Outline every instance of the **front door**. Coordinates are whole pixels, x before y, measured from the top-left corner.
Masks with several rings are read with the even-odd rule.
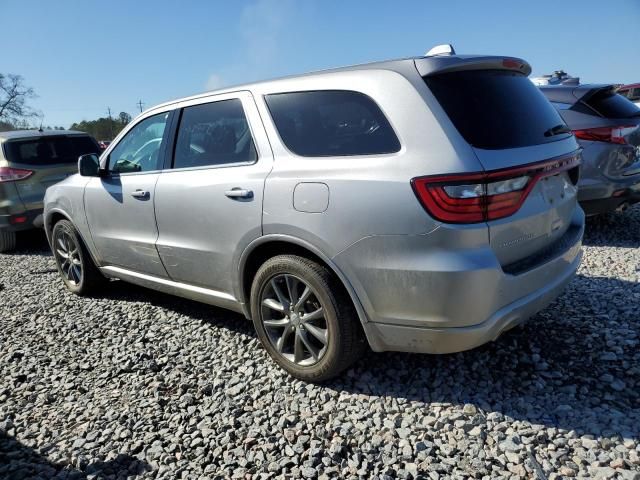
[[[92,178],[85,188],[85,208],[91,235],[102,265],[116,266],[139,272],[161,277],[167,276],[155,246],[158,234],[154,209],[154,201],[156,185],[163,165],[166,140],[168,133],[167,123],[170,113],[165,112],[145,118],[131,128],[109,152],[107,162],[107,174],[99,178]]]
[[[184,103],[175,142],[172,168],[163,171],[156,188],[156,211],[159,233],[157,247],[163,262],[172,280],[210,289],[233,296],[233,282],[237,277],[237,260],[239,255],[250,242],[261,235],[262,205],[264,181],[272,166],[272,155],[253,99],[248,92],[237,92]]]

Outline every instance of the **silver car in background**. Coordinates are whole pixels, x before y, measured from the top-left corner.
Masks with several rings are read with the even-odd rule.
[[[596,85],[584,84],[577,86],[550,86],[540,87],[542,91],[557,109],[582,146],[583,163],[581,169],[578,196],[579,202],[587,215],[595,215],[619,209],[624,209],[635,203],[640,202],[640,109],[625,97],[617,93],[615,85]]]
[[[272,358],[292,375],[312,382],[332,377],[355,361],[367,344],[375,351],[446,353],[469,349],[489,341],[535,314],[557,297],[580,265],[584,215],[576,200],[580,158],[578,145],[555,110],[527,78],[531,67],[521,59],[497,56],[461,56],[442,48],[439,54],[338,69],[236,87],[169,102],[146,111],[128,125],[100,157],[82,156],[79,163],[80,174],[47,189],[45,227],[61,276],[70,291],[80,294],[99,292],[105,276],[238,311],[252,319],[259,338]]]

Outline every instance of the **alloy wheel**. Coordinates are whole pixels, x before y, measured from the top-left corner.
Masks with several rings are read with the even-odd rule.
[[[61,232],[56,236],[55,243],[55,254],[63,276],[68,283],[75,286],[81,283],[83,272],[82,260],[80,256],[79,246],[75,238],[70,234],[66,232]]]
[[[303,280],[293,275],[287,274],[281,274],[273,277],[263,290],[261,300],[261,320],[268,337],[278,354],[294,364],[301,366],[308,366],[316,364],[322,359],[326,352],[329,340],[329,333],[324,311],[314,290]]]

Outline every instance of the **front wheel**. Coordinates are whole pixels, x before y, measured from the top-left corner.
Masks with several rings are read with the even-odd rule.
[[[261,266],[254,279],[251,292],[251,310],[254,325],[260,340],[269,354],[282,368],[295,377],[306,381],[319,382],[335,376],[359,358],[365,346],[361,328],[352,303],[334,275],[323,266],[306,258],[292,255],[280,255],[270,259]]]
[[[72,223],[67,220],[61,220],[55,224],[52,233],[52,249],[58,270],[66,287],[72,292],[79,295],[86,295],[94,291],[105,279],[94,264],[80,237]]]

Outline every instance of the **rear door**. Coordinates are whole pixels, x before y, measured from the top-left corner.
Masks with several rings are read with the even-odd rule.
[[[212,289],[233,296],[233,281],[237,276],[237,262],[240,254],[248,244],[262,234],[262,210],[264,182],[272,166],[272,154],[253,99],[249,92],[237,92],[182,103],[171,168],[163,172],[157,184],[155,206],[159,233],[157,248],[171,280]]]
[[[547,162],[545,168],[553,168],[555,161],[562,163],[578,154],[578,146],[569,129],[557,112],[544,96],[523,73],[494,69],[490,70],[467,70],[426,76],[425,81],[458,131],[471,146],[486,171],[494,171]],[[546,176],[539,181],[529,180],[521,189],[532,187],[520,209],[512,216],[488,222],[491,246],[502,265],[508,265],[538,252],[557,241],[569,229],[576,210],[577,196],[577,168]],[[526,168],[522,175],[528,175]]]
[[[43,200],[46,189],[50,186],[77,172],[78,157],[83,154],[92,153],[100,153],[100,149],[94,139],[86,135],[59,135],[54,136],[44,136],[18,140],[10,140],[4,143],[5,153],[11,167],[34,171],[32,175],[25,180],[15,183],[19,195],[27,210],[38,210],[43,208]]]

